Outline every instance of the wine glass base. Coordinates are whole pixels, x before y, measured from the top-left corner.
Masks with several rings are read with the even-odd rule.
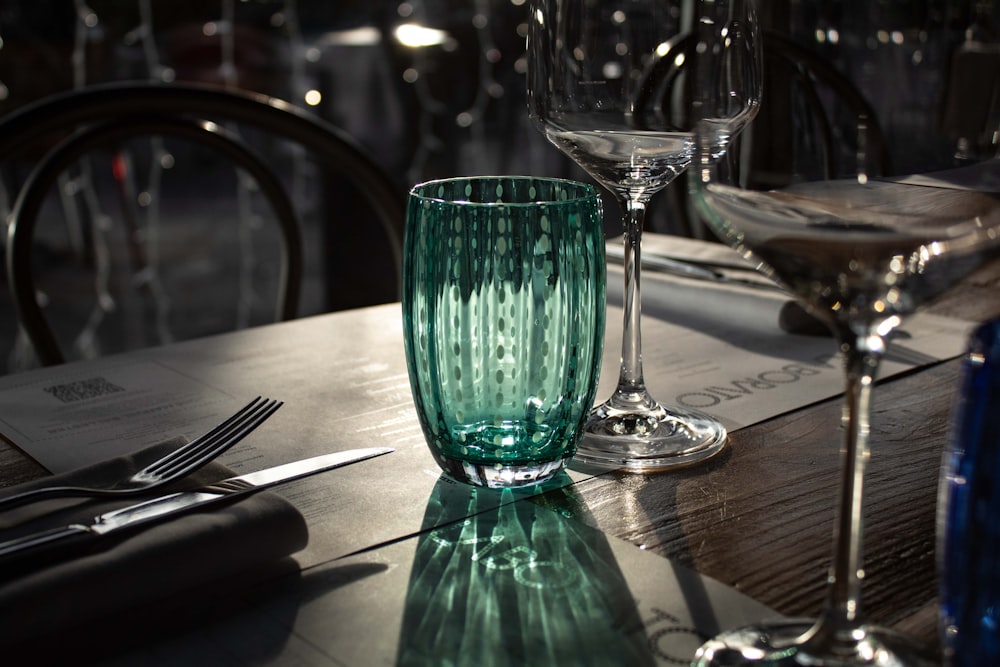
[[[850,639],[819,641],[815,621],[801,619],[769,622],[723,633],[705,643],[696,654],[692,667],[725,667],[739,665],[757,665],[771,667],[929,667],[939,664],[929,650],[912,639],[890,630],[864,624],[850,633]]]
[[[664,408],[658,405],[640,411],[617,408],[610,401],[593,409],[584,429],[584,434],[575,456],[576,461],[594,466],[620,468],[633,472],[651,472],[700,462],[720,452],[727,441],[727,431],[723,425],[710,416],[694,411]]]

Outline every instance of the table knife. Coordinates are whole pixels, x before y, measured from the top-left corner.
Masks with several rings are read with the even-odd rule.
[[[721,268],[736,269],[728,266],[715,268],[711,265],[655,254],[643,254],[640,259],[642,268],[667,274],[712,282],[756,289],[775,291],[788,294],[784,288],[774,282],[731,277],[723,272]],[[832,335],[830,329],[795,300],[791,300],[783,304],[779,316],[779,326],[783,331],[793,334],[824,337]],[[608,247],[606,257],[624,262],[624,249]],[[755,271],[751,267],[737,269]]]
[[[169,494],[98,515],[88,523],[77,523],[36,532],[0,543],[0,572],[7,574],[15,563],[23,558],[30,559],[30,565],[36,567],[44,562],[46,554],[58,556],[60,551],[74,543],[98,541],[103,536],[159,521],[236,498],[253,494],[273,486],[393,452],[393,448],[369,448],[349,450],[315,457],[229,478],[195,490]]]
[[[784,288],[768,280],[758,280],[733,277],[726,274],[722,269],[755,273],[752,267],[746,267],[718,266],[697,261],[676,258],[654,253],[643,253],[640,260],[642,269],[678,276],[718,283],[772,291],[785,292]],[[624,248],[609,246],[606,250],[606,256],[620,263],[624,261]]]

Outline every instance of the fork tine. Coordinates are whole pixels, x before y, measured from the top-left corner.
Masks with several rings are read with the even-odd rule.
[[[262,396],[257,396],[238,411],[206,432],[202,434],[144,468],[140,473],[145,474],[151,473],[165,465],[169,465],[177,459],[185,457],[188,451],[201,446],[205,441],[213,439],[218,435],[231,427],[234,423],[243,419],[245,414],[254,409],[254,406],[262,400]]]
[[[156,477],[168,477],[177,478],[205,464],[239,442],[273,414],[283,404],[279,401],[269,400],[263,403],[259,403],[250,411],[243,414],[242,418],[229,424],[227,428],[201,443],[196,447],[186,451],[181,455],[159,467],[152,474]]]
[[[205,442],[201,446],[186,453],[187,457],[179,457],[163,470],[159,472],[159,476],[172,476],[176,477],[200,466],[219,455],[243,439],[271,416],[284,403],[274,400],[270,400],[256,407],[254,412],[247,414],[241,423],[232,425],[225,434],[220,434],[210,442]]]
[[[258,397],[243,409],[208,433],[176,451],[173,455],[151,465],[140,474],[146,479],[177,476],[199,467],[222,453],[244,438],[274,413],[284,403],[270,399],[262,400]]]

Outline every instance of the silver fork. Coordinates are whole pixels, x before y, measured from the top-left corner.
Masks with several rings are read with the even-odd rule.
[[[127,478],[113,482],[103,487],[65,486],[47,486],[27,491],[0,499],[0,509],[6,509],[38,500],[62,497],[99,497],[122,496],[147,492],[181,478],[202,467],[240,441],[271,416],[283,403],[279,401],[257,397],[233,415],[202,435],[176,449]]]

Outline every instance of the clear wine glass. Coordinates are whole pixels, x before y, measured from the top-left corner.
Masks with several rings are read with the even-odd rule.
[[[726,442],[726,429],[715,419],[698,412],[663,406],[648,393],[643,377],[640,324],[640,242],[649,200],[689,166],[694,148],[691,108],[694,78],[685,63],[691,56],[693,21],[692,2],[682,0],[532,0],[528,39],[528,91],[530,116],[542,133],[616,196],[623,213],[624,243],[624,326],[621,365],[617,387],[610,398],[592,411],[576,457],[581,461],[645,472],[702,460],[720,451]],[[715,13],[719,28],[713,48],[744,55],[720,60],[729,75],[718,79],[725,82],[730,114],[720,121],[720,133],[733,135],[752,118],[760,100],[756,21],[750,2],[727,0],[708,4]]]
[[[710,50],[700,49],[704,56],[698,62],[699,115],[704,119],[696,133],[697,151],[690,181],[694,208],[718,235],[758,264],[764,272],[789,290],[814,315],[824,321],[834,333],[842,353],[846,377],[841,485],[834,527],[834,546],[827,601],[821,618],[765,623],[724,633],[702,646],[693,664],[703,667],[730,665],[891,666],[936,664],[917,642],[866,621],[862,606],[862,508],[864,467],[869,456],[869,424],[874,382],[889,341],[905,317],[1000,256],[1000,165],[996,159],[956,168],[949,155],[940,156],[952,168],[895,178],[877,177],[870,172],[873,123],[863,117],[846,125],[844,137],[858,148],[834,179],[793,169],[787,185],[776,186],[771,173],[766,186],[746,172],[715,128],[714,66]],[[870,74],[876,63],[858,68]]]

